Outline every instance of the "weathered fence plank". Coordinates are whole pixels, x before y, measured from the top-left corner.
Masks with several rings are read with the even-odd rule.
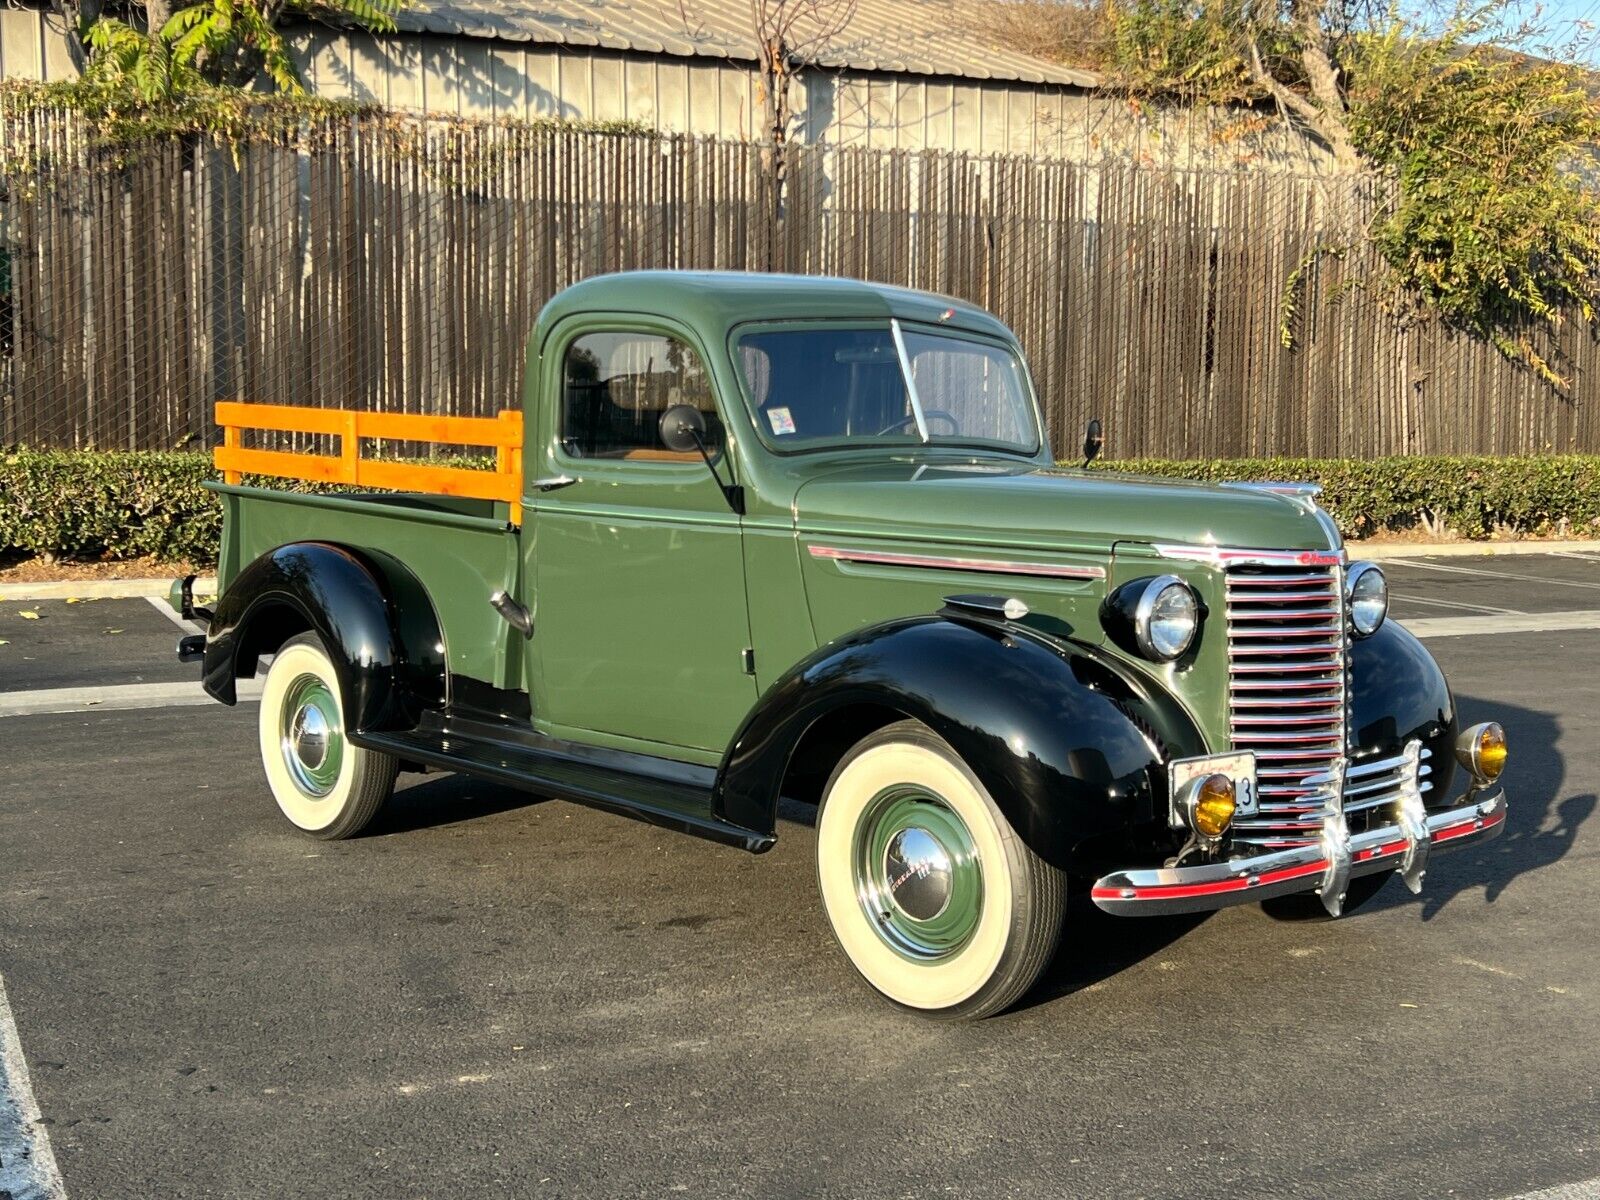
[[[1562,335],[1571,394],[1562,395],[1481,343],[1425,323],[1403,328],[1361,284],[1377,266],[1361,235],[1382,197],[1374,180],[1154,169],[1137,165],[804,145],[782,150],[787,184],[781,206],[772,191],[773,146],[662,134],[605,134],[553,127],[387,117],[314,121],[297,131],[225,146],[201,137],[173,138],[113,154],[94,146],[71,113],[0,113],[11,177],[0,179],[0,233],[9,256],[9,316],[0,337],[0,442],[58,446],[157,447],[216,444],[211,408],[218,399],[484,416],[517,403],[525,341],[540,307],[560,287],[591,274],[643,266],[848,274],[945,292],[994,308],[1026,345],[1058,453],[1074,454],[1087,417],[1105,419],[1113,454],[1192,457],[1600,450],[1600,343],[1574,321]],[[1279,340],[1286,280],[1303,270],[1292,349]]]

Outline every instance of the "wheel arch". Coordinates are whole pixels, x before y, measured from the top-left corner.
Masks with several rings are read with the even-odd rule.
[[[894,698],[883,696],[844,703],[823,712],[804,729],[789,752],[779,785],[779,795],[808,804],[818,803],[829,776],[838,762],[851,747],[880,729],[907,719],[915,719],[912,714],[895,705]]]
[[[446,700],[445,645],[437,613],[424,587],[410,570],[390,555],[323,542],[289,543],[264,553],[241,570],[219,599],[207,640],[203,669],[205,691],[225,703],[236,703],[236,679],[255,672],[260,658],[300,632],[314,632],[322,639],[338,674],[348,722],[354,731],[411,728],[424,708],[442,706]]]
[[[714,801],[723,819],[768,833],[775,832],[778,797],[812,801],[847,748],[884,725],[910,718],[925,724],[969,764],[1031,849],[1053,865],[1066,867],[1079,841],[1147,823],[1165,810],[1164,758],[1203,750],[1201,737],[1179,706],[1088,648],[1056,641],[1015,624],[938,615],[896,620],[866,628],[818,650],[769,687],[736,736],[719,769]]]

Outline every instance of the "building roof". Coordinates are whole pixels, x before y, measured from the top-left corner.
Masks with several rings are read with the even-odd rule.
[[[494,0],[413,0],[396,14],[400,30],[476,38],[600,48],[684,57],[756,60],[750,0],[619,0],[537,0],[533,3],[499,3]],[[998,0],[860,0],[850,23],[813,57],[821,67],[966,78],[1096,86],[1098,76],[1003,47],[985,31],[984,10]]]

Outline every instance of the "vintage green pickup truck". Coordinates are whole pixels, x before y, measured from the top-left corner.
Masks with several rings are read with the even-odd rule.
[[[1431,854],[1489,839],[1503,829],[1505,736],[1492,722],[1461,731],[1447,682],[1421,643],[1390,620],[1382,571],[1348,560],[1336,528],[1302,484],[1200,486],[1055,465],[1017,340],[994,316],[949,298],[843,279],[661,272],[598,277],[566,289],[546,306],[528,343],[523,415],[501,447],[500,499],[396,492],[318,495],[218,483],[226,518],[215,612],[182,605],[208,627],[179,650],[203,661],[204,688],[224,704],[268,660],[258,723],[266,778],[284,815],[316,837],[350,837],[374,817],[403,769],[458,771],[617,812],[759,853],[774,844],[780,796],[814,805],[821,905],[850,963],[891,1002],[932,1015],[983,1016],[1012,1004],[1034,983],[1062,940],[1068,890],[1081,885],[1103,911],[1128,915],[1206,910],[1245,901],[1339,915],[1397,873],[1416,891]],[[351,443],[337,460],[250,451],[230,435],[224,467],[405,485],[404,474],[361,475]],[[324,414],[306,429],[362,436],[357,414]]]

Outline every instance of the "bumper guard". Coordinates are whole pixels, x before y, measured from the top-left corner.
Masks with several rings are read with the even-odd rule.
[[[1407,746],[1405,781],[1392,809],[1396,823],[1351,834],[1345,817],[1342,768],[1325,778],[1326,796],[1320,835],[1317,842],[1249,857],[1188,867],[1125,870],[1106,875],[1095,883],[1090,894],[1097,907],[1114,915],[1155,915],[1200,912],[1297,892],[1318,891],[1331,915],[1339,916],[1349,879],[1388,870],[1397,870],[1413,893],[1419,892],[1429,856],[1489,840],[1501,834],[1508,810],[1504,791],[1496,785],[1489,796],[1481,789],[1467,793],[1454,807],[1427,812],[1417,782],[1418,743]]]

